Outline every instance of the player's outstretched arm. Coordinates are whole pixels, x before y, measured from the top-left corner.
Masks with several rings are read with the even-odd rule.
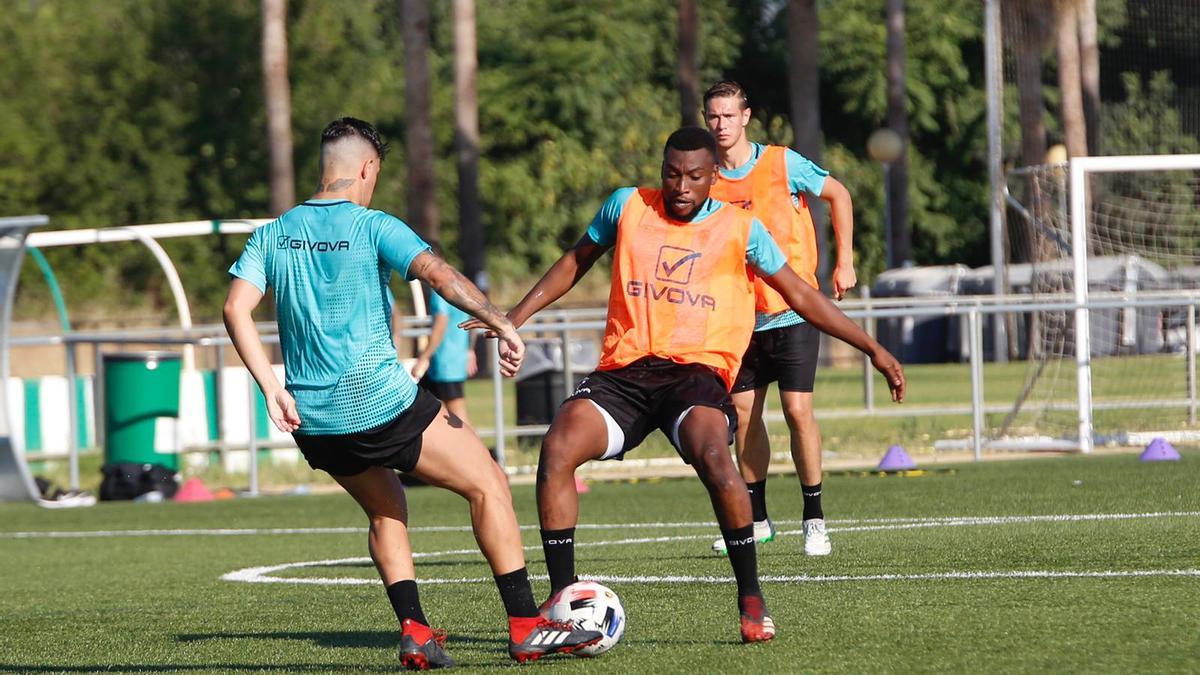
[[[846,342],[870,357],[873,365],[887,380],[894,401],[901,402],[905,391],[905,380],[903,370],[897,359],[845,315],[822,294],[803,281],[787,264],[774,274],[764,278],[769,285],[783,296],[791,308],[821,331]]]
[[[853,202],[849,192],[842,183],[831,177],[826,177],[820,197],[829,204],[834,234],[836,253],[836,262],[832,277],[834,297],[840,301],[846,292],[858,284],[853,261]]]
[[[499,338],[500,365],[502,373],[508,376],[514,375],[519,369],[525,355],[525,346],[508,317],[495,307],[477,287],[440,257],[428,250],[419,254],[411,263],[409,269],[411,275],[426,282],[449,303],[463,310],[483,323]]]
[[[276,427],[285,432],[295,431],[301,423],[294,400],[277,379],[252,317],[252,312],[262,299],[263,293],[251,283],[236,277],[232,283],[223,310],[224,321],[234,346],[239,355],[256,381],[266,400],[269,416]]]
[[[589,235],[584,234],[577,243],[560,257],[517,305],[508,314],[515,326],[521,326],[532,316],[564,295],[589,271],[594,264],[610,247],[594,242]]]

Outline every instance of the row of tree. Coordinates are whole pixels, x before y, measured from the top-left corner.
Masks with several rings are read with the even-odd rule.
[[[202,218],[259,217],[280,211],[315,185],[318,132],[334,116],[349,114],[373,121],[404,157],[387,162],[374,205],[402,215],[472,273],[487,271],[500,291],[522,286],[579,235],[605,196],[617,186],[654,183],[662,140],[678,123],[698,121],[700,90],[719,78],[739,79],[751,96],[755,139],[793,145],[835,173],[855,196],[860,277],[868,280],[883,264],[881,168],[865,156],[866,138],[881,125],[893,126],[909,140],[897,207],[911,225],[910,258],[919,264],[987,262],[987,188],[982,3],[977,0],[612,0],[602,4],[555,0],[470,1],[362,0],[350,5],[317,0],[38,0],[13,4],[0,14],[0,173],[5,190],[3,215],[47,212],[57,226],[98,226]],[[1133,0],[1003,1],[1010,52],[1018,65],[1005,113],[1006,157],[1040,163],[1046,144],[1065,140],[1082,155],[1072,122],[1074,94],[1059,83],[1078,80],[1085,129],[1101,152],[1126,151],[1121,139],[1150,138],[1146,152],[1175,151],[1195,141],[1196,130],[1169,121],[1181,94],[1200,86],[1185,64],[1156,79],[1135,64],[1102,70],[1096,106],[1089,54],[1137,54],[1165,41],[1145,28],[1162,19]],[[134,245],[48,251],[73,310],[169,306],[156,265]],[[199,314],[214,319],[239,242],[214,237],[168,243]],[[19,310],[30,315],[49,310],[43,284],[31,268],[23,278]],[[1065,33],[1076,34],[1080,46],[1063,48]],[[1068,60],[1079,53],[1078,79]]]

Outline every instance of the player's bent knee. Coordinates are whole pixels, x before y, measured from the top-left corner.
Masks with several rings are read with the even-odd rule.
[[[484,489],[477,489],[469,492],[466,496],[468,502],[475,507],[479,507],[484,509],[491,508],[496,508],[505,509],[511,511],[513,507],[512,506],[511,494],[506,490]]]
[[[507,484],[502,475],[498,475],[494,472],[489,471],[482,480],[478,481],[472,492],[480,498],[495,499],[499,499],[511,502],[511,493]]]
[[[568,478],[573,475],[580,463],[562,453],[556,452],[548,452],[544,445],[537,467],[537,482],[542,483],[550,480]]]
[[[731,491],[741,493],[746,491],[746,484],[744,480],[736,471],[731,471],[717,470],[702,474],[701,478],[705,485],[711,490],[720,493]]]
[[[556,431],[552,428],[551,432],[544,438],[539,458],[539,469],[544,466],[554,471],[572,471],[590,459],[581,449],[587,445],[584,439],[578,433],[570,431]]]
[[[389,534],[401,531],[406,531],[405,519],[402,515],[394,513],[377,513],[369,513],[368,518],[371,530],[380,533]]]
[[[741,478],[729,457],[728,448],[717,444],[701,447],[694,455],[692,463],[700,477],[708,484],[714,484],[718,482],[729,480],[741,481]]]
[[[783,410],[786,421],[791,428],[807,426],[812,424],[815,419],[813,407],[810,398],[807,402],[795,401],[784,404]]]

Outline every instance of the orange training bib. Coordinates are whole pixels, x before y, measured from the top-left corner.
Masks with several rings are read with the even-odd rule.
[[[711,197],[733,204],[749,211],[763,222],[771,236],[783,251],[789,264],[797,274],[814,288],[819,288],[816,276],[818,253],[815,229],[804,194],[798,195],[799,203],[794,202],[788,181],[786,162],[786,148],[779,146],[765,146],[764,152],[748,175],[740,179],[731,179],[721,175],[711,191]],[[755,278],[756,311],[772,314],[790,309],[785,300],[762,280]]]
[[[665,211],[661,190],[639,188],[624,206],[618,224],[607,322],[599,370],[609,370],[622,367],[649,355],[681,363],[700,363],[714,368],[730,387],[753,331],[754,293],[746,258],[752,216],[748,212],[724,204],[697,224],[672,220]]]

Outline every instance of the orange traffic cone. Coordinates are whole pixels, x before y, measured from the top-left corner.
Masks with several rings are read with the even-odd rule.
[[[175,495],[174,500],[178,502],[204,502],[213,500],[214,496],[204,484],[199,477],[192,477],[185,482]]]

